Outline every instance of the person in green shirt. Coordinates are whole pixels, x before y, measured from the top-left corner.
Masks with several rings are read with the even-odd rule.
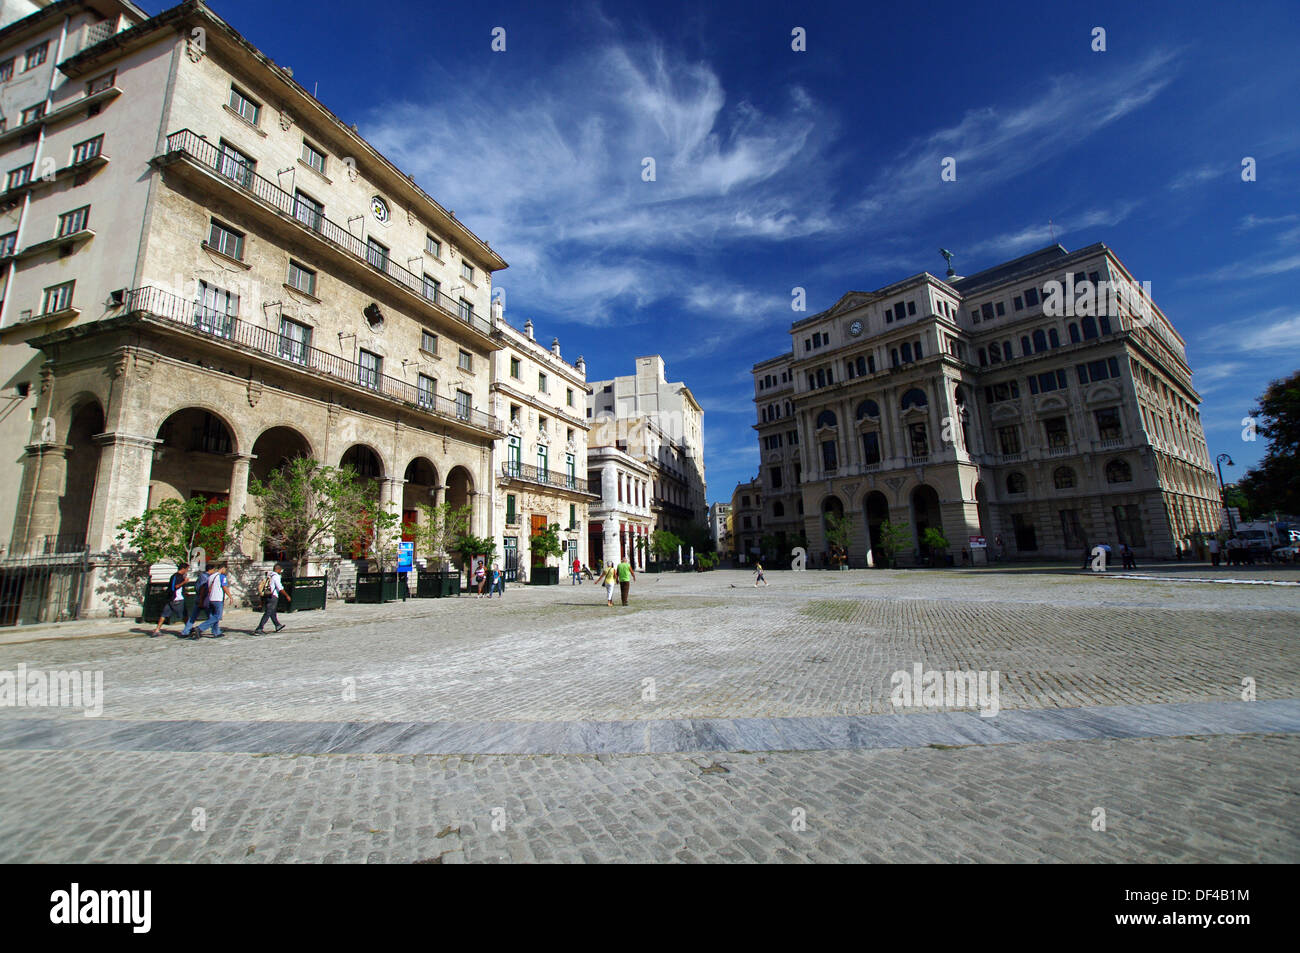
[[[621,601],[623,606],[627,606],[631,579],[635,579],[635,573],[625,557],[624,557],[617,566],[617,575],[620,587]]]

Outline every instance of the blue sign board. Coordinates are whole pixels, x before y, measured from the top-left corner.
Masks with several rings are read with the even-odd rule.
[[[413,568],[413,547],[414,545],[412,541],[401,541],[399,545],[397,563],[397,571],[402,572],[410,572]]]

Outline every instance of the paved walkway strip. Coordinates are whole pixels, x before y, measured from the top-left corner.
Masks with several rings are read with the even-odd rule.
[[[220,752],[275,754],[557,755],[846,750],[1013,744],[1030,742],[1300,732],[1300,698],[1250,702],[1186,703],[1004,711],[988,719],[973,711],[870,716],[619,721],[453,722],[119,721],[60,718],[0,720],[0,750],[42,750]]]

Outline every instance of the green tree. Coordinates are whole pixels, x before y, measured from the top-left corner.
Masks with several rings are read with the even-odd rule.
[[[1288,377],[1273,381],[1261,396],[1254,412],[1256,433],[1270,441],[1264,457],[1238,481],[1238,487],[1253,504],[1255,514],[1277,512],[1289,514],[1300,514],[1300,369]]]
[[[1250,499],[1240,486],[1235,484],[1227,484],[1224,489],[1224,495],[1225,505],[1229,507],[1236,507],[1239,511],[1241,521],[1250,521],[1255,510]]]
[[[922,532],[921,545],[928,552],[932,565],[936,565],[942,560],[943,556],[949,545],[947,538],[937,529],[933,527],[928,527]]]
[[[345,540],[350,548],[363,548],[366,555],[376,563],[377,570],[381,573],[396,565],[396,556],[400,539],[401,516],[391,511],[382,500],[378,484],[373,484],[363,496],[357,512],[357,520]]]
[[[651,550],[660,562],[668,562],[676,560],[679,548],[683,545],[682,539],[670,531],[666,530],[656,530],[651,535]]]
[[[559,535],[561,527],[559,523],[552,523],[542,528],[530,537],[530,543],[531,551],[534,557],[541,557],[544,566],[546,559],[558,557],[564,554],[566,548]]]
[[[494,539],[490,537],[479,537],[467,531],[456,538],[448,551],[461,557],[461,568],[468,572],[476,555],[484,555],[489,567],[496,556],[496,544]],[[472,584],[472,576],[467,576],[468,581]]]
[[[118,539],[139,556],[139,570],[147,575],[150,565],[169,560],[179,565],[188,564],[195,549],[202,548],[209,560],[223,553],[228,536],[237,540],[248,524],[248,517],[244,516],[230,524],[214,518],[227,510],[228,502],[209,500],[199,496],[184,500],[167,498],[138,516],[126,520],[118,525]]]
[[[300,574],[306,571],[308,560],[320,554],[322,541],[331,538],[348,547],[356,538],[366,504],[367,488],[351,467],[333,468],[307,457],[298,457],[272,472],[264,482],[253,476],[249,481],[249,493],[260,502],[259,528],[262,545],[284,551]]]
[[[838,563],[842,563],[847,556],[847,551],[852,529],[851,519],[846,515],[830,512],[825,514],[825,527],[826,539],[834,560]]]
[[[437,504],[423,503],[417,504],[422,517],[419,522],[407,525],[407,532],[413,536],[418,552],[425,556],[427,568],[432,569],[446,561],[457,540],[468,532],[471,510],[469,506],[456,507],[447,502]]]
[[[907,548],[911,541],[911,532],[910,523],[886,521],[880,525],[880,548],[885,552],[891,567],[896,567],[898,554]]]

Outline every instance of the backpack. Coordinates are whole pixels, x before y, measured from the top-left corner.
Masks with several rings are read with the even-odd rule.
[[[265,599],[270,597],[271,593],[271,588],[270,573],[268,572],[258,581],[257,592],[259,599]]]

